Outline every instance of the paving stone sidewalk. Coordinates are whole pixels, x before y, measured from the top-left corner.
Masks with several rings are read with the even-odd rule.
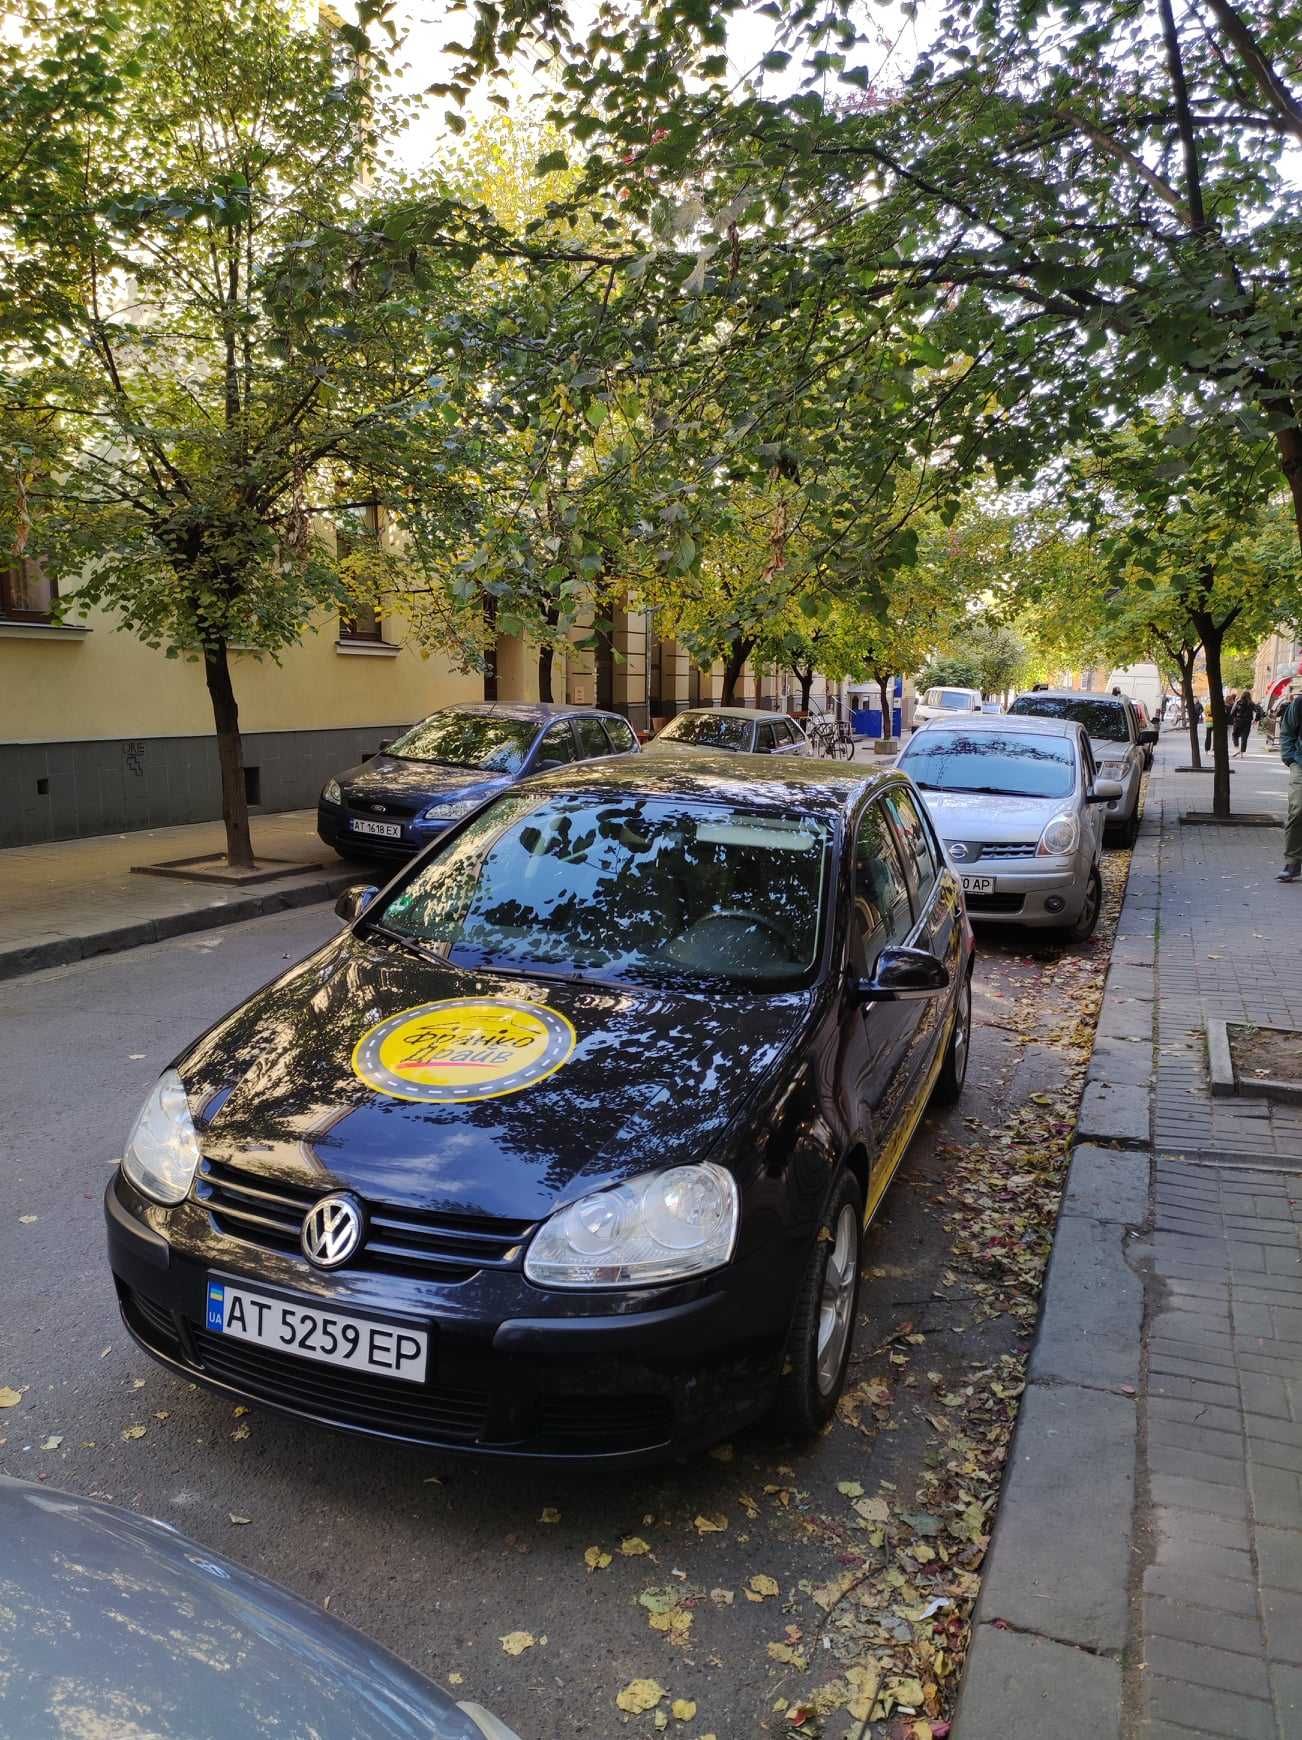
[[[133,874],[130,867],[224,850],[224,831],[220,823],[195,824],[0,850],[0,979],[156,941],[166,937],[329,898],[341,888],[368,877],[365,869],[345,864],[316,837],[314,811],[297,811],[255,818],[251,826],[257,856],[288,860],[301,868],[283,878],[242,888]]]
[[[1302,888],[1278,885],[1279,832],[1180,825],[1181,811],[1209,806],[1210,777],[1174,773],[1182,745],[1170,740],[1160,748],[1115,944],[1022,1409],[980,1599],[955,1732],[956,1740],[1041,1740],[1046,1732],[1117,1740],[1302,1740],[1302,1126],[1289,1108],[1211,1099],[1206,1068],[1206,1016],[1302,1025]],[[1285,772],[1261,750],[1235,763],[1234,808],[1283,812]]]

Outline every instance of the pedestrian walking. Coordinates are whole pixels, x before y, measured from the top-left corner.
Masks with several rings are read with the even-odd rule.
[[[1250,735],[1261,710],[1255,702],[1249,690],[1245,689],[1237,698],[1230,714],[1231,735],[1236,754],[1241,757],[1246,754]]]
[[[1296,690],[1280,714],[1280,757],[1289,770],[1284,841],[1285,868],[1277,877],[1282,882],[1296,882],[1302,874],[1302,689],[1295,685]],[[1302,677],[1302,660],[1297,673]]]

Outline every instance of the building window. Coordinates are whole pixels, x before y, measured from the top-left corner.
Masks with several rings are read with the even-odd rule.
[[[342,562],[348,558],[378,544],[380,536],[380,510],[378,504],[370,503],[356,510],[348,521],[338,526],[336,533],[338,558]],[[358,642],[370,644],[382,644],[384,640],[382,618],[376,606],[359,602],[346,614],[341,614],[339,624],[339,641],[344,642]]]
[[[0,565],[0,619],[39,623],[50,621],[58,595],[56,582],[50,578],[40,561],[20,558]]]

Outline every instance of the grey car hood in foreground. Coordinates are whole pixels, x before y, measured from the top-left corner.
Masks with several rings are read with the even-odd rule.
[[[1078,807],[1074,793],[1060,798],[994,796],[982,794],[924,790],[922,794],[942,839],[988,842],[1037,842],[1047,822],[1055,815]]]
[[[485,1740],[513,1740],[509,1730],[485,1716],[480,1726],[438,1688],[359,1633],[261,1577],[251,1574],[162,1524],[109,1505],[0,1476],[0,1740],[276,1740]]]

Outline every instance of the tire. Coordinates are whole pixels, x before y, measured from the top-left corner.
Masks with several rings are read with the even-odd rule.
[[[1137,838],[1140,822],[1137,806],[1135,812],[1122,822],[1115,825],[1112,831],[1111,844],[1122,849],[1129,849],[1133,847]]]
[[[1098,866],[1091,867],[1088,892],[1081,913],[1073,924],[1062,927],[1060,933],[1063,940],[1072,943],[1083,943],[1091,937],[1097,925],[1102,903],[1102,881]]]
[[[971,1023],[971,971],[965,975],[958,994],[958,1009],[940,1072],[933,1090],[933,1102],[942,1105],[951,1105],[957,1102],[963,1090],[970,1051]]]
[[[815,1435],[831,1419],[843,1388],[854,1335],[860,1281],[864,1205],[858,1182],[847,1168],[841,1169],[832,1188],[799,1290],[788,1336],[784,1365],[772,1411],[772,1423],[783,1432],[804,1437]]]

